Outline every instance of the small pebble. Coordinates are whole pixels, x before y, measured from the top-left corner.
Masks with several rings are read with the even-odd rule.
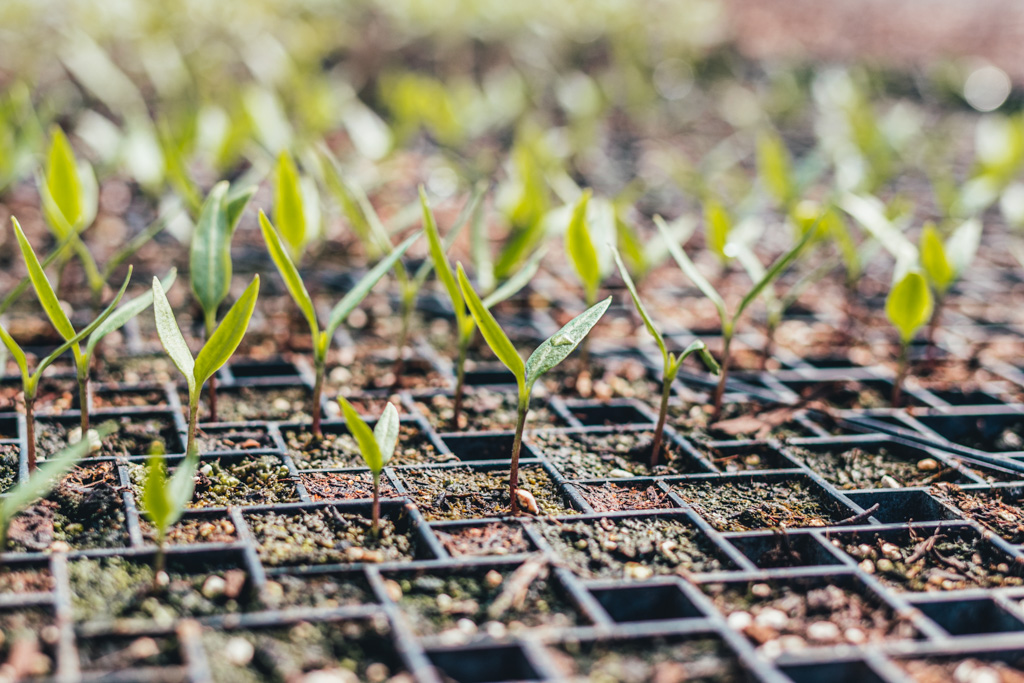
[[[210,599],[214,599],[224,594],[227,585],[225,580],[221,577],[216,575],[210,575],[204,582],[201,591],[204,597]]]
[[[617,468],[609,471],[607,476],[610,478],[633,478],[634,476],[632,473],[622,469]]]
[[[491,588],[496,588],[502,583],[503,579],[502,575],[498,571],[491,569],[485,576],[485,581],[487,585]]]
[[[785,628],[789,621],[789,617],[783,611],[773,608],[766,608],[757,614],[754,619],[757,624],[778,630]]]
[[[924,458],[919,460],[917,464],[917,468],[921,471],[925,472],[929,472],[937,470],[940,464],[933,458]]]
[[[845,640],[850,643],[855,644],[859,644],[865,642],[867,639],[867,634],[861,629],[852,627],[845,630],[843,634]]]
[[[236,666],[245,666],[251,661],[255,653],[254,647],[250,642],[243,638],[239,637],[233,637],[226,644],[223,651],[223,655],[228,662]]]
[[[654,572],[651,567],[635,562],[629,562],[624,565],[624,571],[626,578],[636,580],[645,580],[653,576]]]
[[[403,595],[402,589],[399,583],[396,581],[389,579],[384,582],[386,596],[393,601],[397,602],[401,600]]]
[[[730,628],[736,631],[745,631],[753,622],[753,618],[749,612],[743,611],[737,611],[730,614],[727,619],[727,622]]]
[[[754,596],[762,598],[769,597],[772,593],[771,587],[765,583],[756,583],[751,588],[751,592]]]
[[[859,565],[860,569],[869,574],[873,574],[875,570],[875,566],[873,562],[869,559],[864,559]]]
[[[840,636],[840,628],[835,624],[828,621],[818,621],[810,624],[807,628],[807,636],[809,640],[822,643],[830,643],[839,640]]]

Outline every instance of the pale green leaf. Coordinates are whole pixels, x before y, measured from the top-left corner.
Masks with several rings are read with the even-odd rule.
[[[464,299],[485,340],[497,357],[516,377],[521,396],[526,393],[526,372],[524,363],[510,340],[492,315],[483,304],[468,279],[460,262],[457,268],[457,276]]]
[[[91,357],[96,346],[105,336],[118,329],[152,305],[154,292],[150,289],[144,293],[118,307],[88,338],[86,346],[85,355]],[[172,286],[176,278],[177,272],[176,268],[172,268],[161,283],[165,291]]]
[[[729,240],[729,236],[732,226],[730,217],[723,206],[715,200],[708,200],[705,204],[704,212],[705,222],[705,236],[708,247],[723,261],[727,261],[730,257],[726,254],[725,247]]]
[[[190,253],[190,278],[192,290],[207,316],[214,316],[220,304],[229,292],[232,273],[232,264],[230,252],[231,231],[223,205],[229,186],[226,180],[214,185],[203,205],[192,238]]]
[[[539,269],[540,263],[548,251],[543,247],[535,252],[525,264],[504,282],[483,299],[484,306],[489,309],[513,296],[530,283]]]
[[[420,186],[419,194],[423,212],[423,223],[428,239],[431,257],[438,278],[446,290],[451,301],[456,316],[457,324],[461,324],[461,320],[466,314],[465,305],[457,282],[447,256],[445,247],[442,243],[434,217],[427,200],[424,190]]]
[[[174,524],[182,515],[188,503],[192,499],[195,483],[195,474],[198,468],[200,460],[198,446],[194,444],[191,450],[175,469],[168,485],[168,498],[174,514],[168,519],[168,526]]]
[[[919,245],[921,264],[928,281],[940,295],[945,294],[956,278],[954,270],[948,259],[942,240],[934,224],[929,222],[924,225],[921,233]]]
[[[669,362],[668,352],[663,337],[653,322],[638,294],[636,287],[617,249],[612,247],[614,259],[618,268],[620,274],[628,290],[636,308],[648,331],[655,339],[662,354],[666,370]]]
[[[528,359],[525,366],[527,381],[527,387],[531,388],[538,378],[564,360],[586,336],[601,318],[611,303],[611,296],[585,311],[570,321],[535,350]]]
[[[764,131],[759,136],[757,142],[757,163],[759,175],[766,188],[779,205],[784,207],[789,205],[797,193],[793,181],[792,166],[789,153],[780,137],[772,131]]]
[[[67,340],[75,335],[75,331],[68,317],[60,305],[59,301],[42,268],[17,219],[12,216],[12,221],[19,246],[27,267],[28,273],[37,296],[44,310],[61,337]]]
[[[894,284],[886,300],[886,315],[899,332],[902,344],[907,344],[912,340],[917,331],[930,319],[933,308],[933,298],[925,279],[919,272],[911,271]]]
[[[349,430],[359,446],[362,457],[371,471],[376,473],[381,471],[385,463],[379,446],[374,433],[366,423],[358,414],[354,407],[343,397],[339,397],[338,401],[341,406],[345,420]]]
[[[142,508],[141,512],[159,531],[161,535],[172,525],[168,521],[174,513],[168,496],[167,485],[167,476],[165,459],[161,454],[151,453],[147,460],[146,475],[141,497]]]
[[[493,290],[495,281],[494,274],[494,265],[491,253],[483,194],[486,186],[478,190],[480,198],[474,206],[470,220],[470,248],[473,262],[482,291],[488,292]]]
[[[820,217],[818,222],[805,232],[801,238],[791,250],[780,257],[768,268],[764,275],[744,297],[732,318],[734,324],[746,308],[756,299],[767,286],[778,278],[800,254],[816,235],[820,224]]]
[[[700,272],[678,244],[672,237],[669,228],[660,216],[655,216],[654,221],[660,232],[671,254],[683,272],[694,284],[716,307],[723,327],[726,325],[728,316],[723,299],[711,284]]]
[[[980,244],[983,226],[981,221],[977,218],[970,218],[956,228],[946,243],[946,251],[957,278],[961,276],[973,260]]]
[[[27,385],[29,378],[29,373],[27,365],[27,359],[24,352],[3,326],[0,322],[0,339],[15,361],[22,376],[23,383]],[[6,369],[6,363],[4,369]]]
[[[293,259],[298,260],[307,241],[307,230],[304,203],[297,169],[290,155],[286,151],[282,151],[278,158],[274,183],[274,220],[281,235],[288,247]]]
[[[200,387],[221,367],[227,362],[238,347],[248,327],[257,300],[260,281],[258,273],[243,293],[227,312],[223,319],[208,339],[195,360],[194,373],[196,386]]]
[[[300,274],[294,265],[274,227],[261,209],[259,215],[259,223],[268,251],[293,299],[308,322],[314,342],[315,349],[320,330],[313,302],[303,282]]]
[[[375,439],[379,448],[382,465],[386,465],[392,457],[398,442],[400,425],[400,420],[398,412],[393,403],[387,402],[383,412],[373,430]]]
[[[194,360],[177,323],[175,317],[159,279],[154,276],[152,287],[154,297],[153,306],[156,328],[162,344],[174,364],[184,376],[188,385],[190,395],[195,394]]]
[[[78,172],[77,162],[70,144],[62,129],[55,125],[51,131],[51,142],[47,157],[46,180],[47,189],[61,215],[69,226],[76,229],[85,214],[83,190]]]
[[[720,365],[714,358],[707,349],[706,344],[701,340],[695,340],[688,345],[679,356],[676,360],[671,376],[673,379],[680,365],[691,355],[696,352],[709,371],[716,375],[720,373]]]
[[[587,218],[587,210],[591,194],[589,189],[584,191],[575,207],[567,230],[565,239],[566,249],[584,287],[587,301],[591,302],[595,299],[601,278],[600,265],[598,255],[590,236]]]
[[[256,186],[251,186],[235,194],[227,196],[223,203],[223,210],[225,213],[229,234],[233,234],[247,205],[257,190]]]

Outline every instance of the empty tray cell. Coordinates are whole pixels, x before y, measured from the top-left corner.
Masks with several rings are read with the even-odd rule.
[[[167,453],[182,453],[183,447],[172,414],[162,412],[148,413],[93,413],[91,422],[97,426],[108,420],[116,421],[118,429],[103,440],[101,449],[91,453],[92,457],[147,456],[154,441],[162,441]],[[37,446],[40,459],[54,454],[68,445],[69,439],[80,433],[80,418],[76,416],[57,416],[37,420]]]
[[[360,570],[341,571],[335,570],[322,571],[310,570],[299,573],[283,573],[280,569],[269,571],[267,583],[260,594],[263,605],[269,609],[285,609],[299,607],[326,609],[376,604],[378,601],[364,573]]]
[[[446,435],[443,440],[458,460],[465,461],[483,461],[492,460],[509,461],[514,443],[514,434],[509,432],[504,434],[454,435]],[[520,455],[521,459],[537,457],[528,443],[522,443]]]
[[[839,533],[832,535],[832,543],[858,562],[862,570],[874,575],[885,585],[895,590],[924,592],[1020,586],[1024,581],[1021,577],[1024,561],[1019,561],[987,540],[975,529],[967,526],[937,527]]]
[[[647,515],[632,517],[615,517],[578,521],[537,523],[534,527],[546,540],[569,569],[584,578],[610,578],[643,579],[662,574],[669,575],[683,572],[702,573],[731,569],[735,566],[720,549],[693,523],[681,516],[659,515]]]
[[[831,552],[815,537],[806,533],[780,531],[770,534],[762,533],[730,537],[728,540],[761,569],[822,566],[842,564],[842,561]]]
[[[270,381],[279,381],[283,379],[293,380],[297,382],[301,380],[301,374],[298,369],[293,363],[279,359],[275,360],[259,361],[245,360],[235,361],[229,364],[228,368],[235,381],[240,384],[259,383]]]
[[[1024,451],[1024,414],[1015,413],[915,415],[915,419],[941,437],[959,445],[987,452],[1001,452]]]
[[[267,450],[276,448],[276,444],[264,425],[248,425],[236,426],[207,426],[197,431],[197,443],[202,453],[208,453],[212,451],[248,451],[262,449]]]
[[[783,439],[818,436],[797,417],[792,406],[751,402],[731,402],[723,404],[722,418],[717,422],[711,423],[710,406],[705,404],[677,403],[669,404],[668,423],[684,436],[695,441],[762,440],[770,437]]]
[[[342,472],[301,472],[299,478],[311,500],[316,501],[330,501],[368,499],[373,497],[373,486],[371,473],[367,470],[363,471],[355,471],[350,470]],[[383,474],[380,479],[380,486],[379,495],[383,498],[399,497],[399,493],[387,476]]]
[[[918,602],[915,606],[950,634],[955,636],[984,635],[1006,633],[1018,633],[1024,630],[1024,622],[1004,609],[989,596],[980,598],[950,601],[938,601]]]
[[[831,495],[809,477],[798,475],[781,475],[777,477],[766,475],[762,477],[734,477],[674,482],[673,489],[685,502],[719,531],[744,531],[773,528],[825,527],[854,515],[854,511]]]
[[[940,456],[926,450],[886,440],[874,441],[850,441],[826,443],[807,443],[787,446],[789,453],[834,486],[845,490],[911,487],[927,485],[940,481],[965,482],[963,473]]]
[[[322,425],[322,438],[316,439],[308,425],[294,424],[282,425],[281,430],[287,451],[299,470],[358,468],[366,467],[357,443],[344,423],[329,422]],[[389,464],[394,465],[447,462],[457,460],[453,455],[439,453],[429,439],[415,422],[404,421],[400,423],[398,444]],[[368,425],[375,426],[375,420],[369,420]]]
[[[519,644],[509,644],[466,649],[461,648],[430,651],[426,654],[443,680],[455,683],[499,683],[507,681],[538,681],[542,679]]]
[[[217,390],[217,422],[242,422],[258,420],[292,421],[309,420],[311,416],[312,389],[304,385],[287,383],[279,385],[219,386]],[[203,392],[200,409],[200,418],[204,423],[210,420],[207,392]],[[183,407],[188,405],[187,394],[179,392]]]
[[[653,431],[614,430],[595,430],[586,432],[544,432],[531,435],[529,440],[540,454],[568,479],[585,479],[610,477],[623,478],[656,474],[674,474],[705,473],[709,469],[695,457],[666,436],[659,454],[658,464],[652,467]]]
[[[724,445],[719,444],[714,447],[705,447],[705,454],[715,468],[721,472],[727,473],[749,471],[781,469],[790,469],[800,467],[797,463],[779,450],[767,443],[750,443],[746,444]]]
[[[416,404],[420,411],[425,414],[433,427],[438,430],[452,432],[510,430],[515,429],[517,421],[517,394],[513,391],[493,391],[481,387],[465,394],[459,425],[453,425],[454,401],[452,395],[440,394],[418,399]],[[531,398],[526,425],[527,429],[534,429],[565,426],[565,421],[547,405],[547,401],[541,398]]]
[[[615,622],[622,623],[699,618],[704,616],[676,583],[670,584],[653,584],[624,587],[594,588],[590,592]]]
[[[940,503],[926,491],[916,490],[891,490],[885,490],[854,492],[847,493],[848,497],[866,510],[878,506],[872,513],[873,517],[883,524],[898,524],[959,519],[956,513]]]
[[[298,501],[298,494],[289,470],[278,455],[261,454],[239,456],[227,455],[218,457],[214,455],[204,457],[199,469],[193,498],[187,505],[191,508],[221,508],[232,506],[263,505]],[[141,494],[146,478],[147,468],[141,463],[132,463],[129,467],[129,475],[137,500],[142,500]],[[176,469],[176,462],[172,462],[171,467]]]
[[[863,660],[839,661],[820,663],[794,664],[780,666],[781,670],[795,683],[818,683],[825,681],[832,683],[888,683],[886,679],[877,673]]]
[[[95,636],[79,638],[77,642],[80,666],[83,673],[90,680],[95,676],[101,680],[106,676],[113,680],[118,680],[117,673],[129,670],[140,679],[159,681],[188,680],[188,672],[181,655],[180,646],[176,637],[165,635],[146,635],[124,636],[104,634]]]
[[[964,681],[990,681],[994,683],[1011,683],[1024,677],[1024,652],[1017,650],[1004,651],[967,653],[952,655],[896,659],[895,663],[916,683],[960,683]]]
[[[584,426],[603,426],[649,424],[653,421],[635,406],[627,402],[596,403],[571,403],[568,407],[573,416],[577,418]]]
[[[126,386],[100,387],[92,390],[92,402],[90,408],[94,410],[102,410],[112,408],[141,408],[164,407],[168,405],[168,394],[162,386],[156,385],[147,385],[145,386]],[[73,406],[79,408],[78,395],[77,391],[74,395]]]

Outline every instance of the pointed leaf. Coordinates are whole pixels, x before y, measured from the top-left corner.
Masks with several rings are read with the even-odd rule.
[[[526,362],[527,387],[531,388],[538,378],[564,360],[585,337],[601,318],[611,303],[611,296],[585,311],[570,321],[551,337],[543,342],[531,355]]]
[[[927,278],[930,283],[940,295],[944,294],[952,284],[956,277],[954,270],[948,259],[942,240],[934,224],[929,222],[924,225],[920,238],[919,245],[921,264]]]
[[[773,131],[765,131],[758,137],[757,146],[757,163],[759,176],[769,192],[779,205],[784,207],[790,204],[795,195],[795,191],[791,161],[789,153],[780,137]]]
[[[460,262],[457,268],[457,276],[464,299],[485,340],[498,358],[516,377],[521,396],[526,393],[526,372],[524,363],[509,338],[501,328],[493,316],[484,305],[470,283]]]
[[[720,365],[708,351],[705,343],[701,340],[695,340],[689,344],[679,356],[676,362],[677,367],[681,365],[689,356],[696,352],[710,372],[716,375],[720,373]]]
[[[228,196],[223,203],[223,209],[225,213],[228,229],[231,234],[235,231],[247,205],[257,190],[257,186],[251,186],[235,194]]]
[[[592,193],[588,188],[583,193],[575,207],[565,237],[566,249],[584,287],[587,301],[591,302],[595,299],[601,278],[600,265],[598,255],[590,236],[587,218],[587,208]]]
[[[423,223],[428,239],[431,257],[437,276],[447,292],[456,315],[457,324],[461,324],[461,319],[467,315],[464,302],[439,234],[435,219],[427,201],[424,189],[420,187],[419,192],[423,213]]]
[[[392,457],[398,442],[400,425],[400,420],[398,412],[393,403],[387,402],[382,414],[374,428],[373,432],[381,455],[382,465],[386,465]]]
[[[799,255],[817,234],[821,219],[819,216],[818,221],[810,227],[792,249],[777,259],[768,269],[763,276],[746,295],[742,300],[732,318],[734,324],[746,308],[757,298],[766,287],[780,276]]]
[[[154,299],[153,306],[156,328],[162,344],[174,364],[184,376],[188,385],[190,395],[195,394],[194,360],[177,323],[160,281],[154,276],[152,286]]]
[[[907,344],[912,340],[916,332],[930,319],[933,308],[933,299],[924,277],[918,272],[910,271],[892,287],[886,301],[886,314],[892,324],[898,329],[902,343]]]
[[[282,151],[278,158],[274,183],[274,220],[294,259],[299,260],[307,240],[307,230],[302,192],[300,187],[298,171],[292,158],[286,151]]]
[[[452,227],[441,243],[446,254],[454,244],[459,234],[468,222],[475,211],[475,207],[479,204],[482,194],[477,190],[457,216]],[[434,268],[434,261],[433,258],[424,260],[417,270],[413,278],[417,290],[423,287],[429,274]],[[430,219],[433,220],[433,214]]]
[[[209,315],[213,315],[229,291],[232,272],[232,264],[230,252],[230,243],[232,234],[223,205],[229,186],[226,180],[214,185],[203,205],[192,238],[190,253],[190,279],[192,289],[203,310]]]
[[[3,326],[0,322],[0,339],[15,361],[22,376],[23,383],[27,385],[29,378],[29,374],[27,364],[27,359],[24,352]],[[6,372],[6,363],[2,371]]]
[[[200,461],[198,446],[195,445],[182,461],[180,461],[173,474],[167,487],[167,496],[173,512],[167,523],[169,527],[179,520],[193,496],[195,482],[195,477]]]
[[[130,320],[136,317],[152,305],[154,292],[150,289],[122,305],[105,320],[88,338],[86,346],[85,355],[90,357],[99,341],[112,332],[120,328]],[[165,291],[172,286],[176,278],[177,272],[176,268],[172,268],[161,284]]]
[[[704,205],[705,225],[707,246],[723,261],[727,261],[729,257],[724,250],[729,240],[729,235],[732,227],[730,218],[724,207],[716,201],[710,200]]]
[[[75,331],[68,317],[60,305],[59,301],[42,268],[17,219],[12,216],[12,221],[19,246],[27,267],[28,273],[38,298],[47,315],[62,338],[66,340],[74,336]]]
[[[668,352],[663,338],[651,319],[645,307],[640,298],[633,281],[617,249],[612,247],[613,255],[621,276],[633,301],[637,311],[641,317],[648,331],[655,339],[662,354],[667,371],[668,361]]]
[[[654,221],[662,235],[670,253],[684,273],[705,296],[715,305],[724,329],[727,322],[727,314],[724,300],[710,283],[700,272],[678,244],[672,237],[668,227],[660,216],[655,216]]]
[[[422,232],[417,232],[402,243],[368,272],[363,277],[343,298],[331,311],[328,324],[325,333],[329,340],[333,335],[335,330],[362,301],[367,295],[375,284],[389,271],[393,268],[408,248],[421,236]]]
[[[78,173],[77,162],[68,139],[60,127],[54,126],[51,133],[51,144],[47,155],[46,183],[47,189],[61,215],[68,225],[75,229],[85,214],[83,190]]]
[[[380,472],[384,465],[384,459],[374,433],[366,423],[358,414],[354,407],[343,397],[339,397],[338,401],[341,406],[345,420],[349,430],[359,446],[362,457],[371,471],[375,473]]]
[[[147,459],[146,476],[141,498],[143,515],[163,534],[171,525],[168,521],[173,513],[172,507],[168,497],[166,463],[162,454],[151,453]]]
[[[261,209],[259,215],[259,224],[270,255],[284,281],[286,287],[310,326],[315,348],[320,329],[315,310],[314,304],[306,288],[298,271],[294,265],[274,227]]]
[[[470,220],[470,248],[473,262],[482,291],[491,291],[494,287],[494,266],[490,248],[489,238],[485,216],[485,204],[483,200],[485,185],[479,191],[479,198],[474,205]]]
[[[258,273],[243,293],[228,311],[216,329],[210,336],[195,360],[194,373],[196,386],[200,387],[234,354],[246,331],[253,313],[258,295],[260,280]]]
[[[535,252],[526,263],[509,278],[483,299],[484,306],[489,310],[499,303],[508,299],[516,294],[532,281],[539,268],[541,262],[548,250],[542,247]]]

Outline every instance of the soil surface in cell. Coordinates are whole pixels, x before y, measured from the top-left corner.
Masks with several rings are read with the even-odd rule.
[[[741,531],[770,528],[824,527],[838,520],[821,501],[817,494],[811,492],[805,482],[796,480],[765,482],[759,481],[714,481],[675,483],[672,489],[700,515],[719,531]]]
[[[494,522],[479,526],[472,526],[452,528],[444,527],[434,527],[433,531],[447,551],[454,557],[494,555],[501,556],[529,552],[531,547],[522,528],[498,522]]]
[[[313,469],[334,469],[367,467],[355,439],[347,432],[326,432],[319,440],[307,429],[299,431],[289,430],[283,431],[289,454],[300,470]],[[399,440],[394,454],[388,464],[392,466],[410,464],[448,462],[458,460],[455,456],[448,454],[439,454],[433,445],[417,426],[410,424],[401,424],[399,430]]]
[[[841,489],[899,488],[910,486],[924,486],[941,480],[956,479],[962,475],[935,458],[927,456],[908,460],[900,457],[887,447],[876,445],[867,445],[846,449],[836,446],[825,448],[820,447],[806,448],[791,445],[788,450],[793,456],[802,461],[827,481]]]
[[[699,463],[666,437],[660,450],[658,464],[652,467],[651,460],[654,432],[619,431],[574,434],[558,432],[538,432],[530,436],[530,443],[568,479],[612,478],[628,478],[634,476],[649,476],[653,474],[686,474],[706,471]]]
[[[417,406],[427,417],[433,427],[441,432],[454,431],[484,431],[513,430],[517,425],[517,395],[513,392],[497,392],[484,389],[475,389],[464,396],[462,410],[458,427],[453,424],[454,410],[454,399],[447,395],[437,395],[423,398],[417,401]],[[565,422],[548,408],[546,402],[540,398],[532,398],[526,424],[527,429],[563,426]]]
[[[561,676],[573,683],[597,682],[602,683],[648,683],[653,681],[711,683],[738,683],[746,679],[741,666],[720,640],[711,638],[694,638],[679,642],[670,642],[661,637],[649,640],[600,642],[567,642],[547,649]]]

